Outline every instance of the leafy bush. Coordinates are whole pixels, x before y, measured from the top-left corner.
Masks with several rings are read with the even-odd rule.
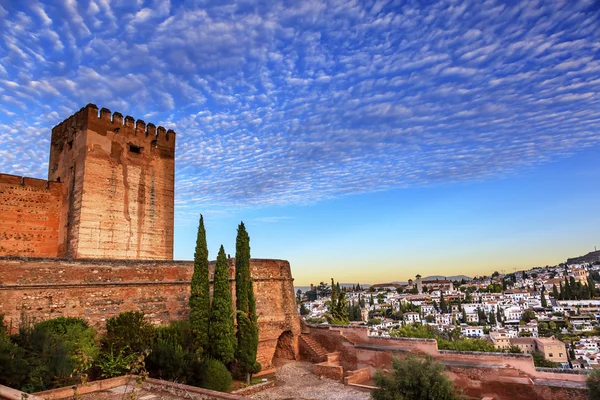
[[[600,370],[594,369],[589,375],[586,382],[588,389],[589,400],[600,399]]]
[[[140,312],[123,312],[117,316],[108,319],[106,323],[106,333],[103,339],[103,346],[106,351],[114,351],[118,352],[122,351],[126,354],[139,353],[151,348],[153,343],[155,334],[153,326],[144,319],[144,314]]]
[[[20,328],[18,334],[11,339],[4,337],[1,353],[10,357],[6,362],[2,362],[2,367],[6,370],[1,374],[4,379],[13,381],[11,386],[27,392],[44,390],[76,383],[87,378],[88,373],[91,369],[93,360],[98,354],[95,331],[82,319],[60,317],[35,324],[26,319]]]
[[[493,344],[483,339],[460,339],[453,341],[449,341],[441,339],[437,339],[438,343],[438,348],[441,350],[470,351],[479,352],[499,352],[502,350],[496,348]]]
[[[171,337],[158,337],[152,347],[152,350],[147,360],[147,370],[152,377],[173,381],[180,381],[184,380],[186,369],[187,353],[179,343]]]
[[[561,364],[545,359],[545,358],[544,354],[540,352],[535,352],[532,355],[535,367],[554,368],[559,368]]]
[[[402,360],[395,358],[393,361],[391,375],[386,377],[381,371],[377,371],[375,378],[375,382],[378,387],[372,394],[373,400],[398,400],[409,399],[432,400],[453,400],[458,399],[455,389],[451,380],[443,374],[444,368],[442,364],[433,360],[431,356],[427,355],[425,359],[416,358],[415,356],[409,355],[406,359]]]
[[[0,314],[0,384],[12,387],[20,388],[26,383],[27,379],[28,364],[25,358],[25,351],[20,347],[12,342],[6,334],[6,329],[4,323],[4,316]]]
[[[102,378],[110,378],[124,375],[129,372],[132,364],[138,356],[136,353],[129,354],[123,349],[117,351],[110,349],[102,352],[96,361],[96,365],[100,371],[99,375]]]
[[[224,392],[232,385],[232,379],[231,375],[225,366],[219,361],[212,359],[206,359],[201,365],[200,386],[204,388]]]

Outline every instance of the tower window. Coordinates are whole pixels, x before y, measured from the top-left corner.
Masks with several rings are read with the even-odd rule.
[[[72,141],[68,141],[67,144],[69,150],[72,149],[73,145],[73,141],[71,140]]]
[[[129,151],[133,153],[140,154],[141,154],[142,150],[142,147],[133,145],[134,144],[130,144],[129,147]]]

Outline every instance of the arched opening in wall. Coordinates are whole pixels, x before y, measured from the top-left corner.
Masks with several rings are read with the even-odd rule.
[[[286,362],[288,360],[295,360],[295,356],[294,339],[292,332],[288,330],[283,332],[279,337],[277,343],[274,355],[272,361],[272,365],[276,366]]]

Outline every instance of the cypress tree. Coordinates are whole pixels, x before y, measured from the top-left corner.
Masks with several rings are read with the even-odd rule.
[[[578,296],[577,290],[577,286],[575,280],[573,276],[570,276],[569,281],[570,292],[570,296],[569,298],[570,300],[577,299],[577,294]]]
[[[592,298],[592,299],[598,295],[597,291],[595,287],[595,283],[591,274],[588,274],[587,281],[588,289],[589,287],[590,298]]]
[[[547,300],[545,294],[545,287],[546,286],[542,285],[541,296],[541,305],[543,308],[547,308]]]
[[[491,325],[496,325],[497,321],[496,320],[495,315],[493,311],[490,311],[489,313],[488,320]]]
[[[565,276],[564,294],[563,299],[566,300],[570,300],[572,297],[572,293],[569,281]]]
[[[440,304],[442,314],[443,313],[448,313],[448,310],[446,302],[444,298],[443,293],[441,293]]]
[[[558,290],[555,284],[553,284],[552,292],[552,296],[553,298],[558,300],[559,298]]]
[[[236,306],[237,328],[236,336],[237,340],[236,359],[238,372],[246,375],[247,383],[250,383],[251,375],[260,371],[261,367],[260,363],[256,362],[259,329],[257,320],[255,299],[250,271],[250,239],[243,222],[239,223],[236,241]]]
[[[204,223],[202,214],[200,216],[196,245],[194,257],[194,270],[191,283],[191,292],[189,300],[190,312],[189,320],[190,322],[190,328],[195,340],[195,347],[203,351],[207,351],[208,345],[209,324],[210,302],[208,260],[208,253]]]
[[[209,339],[209,355],[213,358],[227,365],[234,360],[235,350],[235,340],[233,314],[232,299],[229,281],[229,268],[223,245],[221,245],[217,258],[214,275],[213,292],[213,297],[210,312],[208,341]]]
[[[559,298],[560,300],[564,300],[565,292],[564,286],[563,286],[562,282],[559,282],[560,290]]]
[[[496,318],[498,322],[502,322],[503,317],[502,312],[500,307],[498,305],[497,310],[497,318]]]

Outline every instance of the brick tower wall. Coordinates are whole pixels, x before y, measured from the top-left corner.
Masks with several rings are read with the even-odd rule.
[[[62,184],[43,180],[0,174],[0,236],[0,255],[19,255],[45,257],[56,257],[58,253],[59,222],[62,198]]]
[[[64,182],[63,201],[64,225],[59,243],[60,255],[76,258],[154,259],[170,260],[173,256],[175,132],[137,120],[103,108],[99,114],[96,106],[88,105],[53,129],[49,169],[49,179]]]

